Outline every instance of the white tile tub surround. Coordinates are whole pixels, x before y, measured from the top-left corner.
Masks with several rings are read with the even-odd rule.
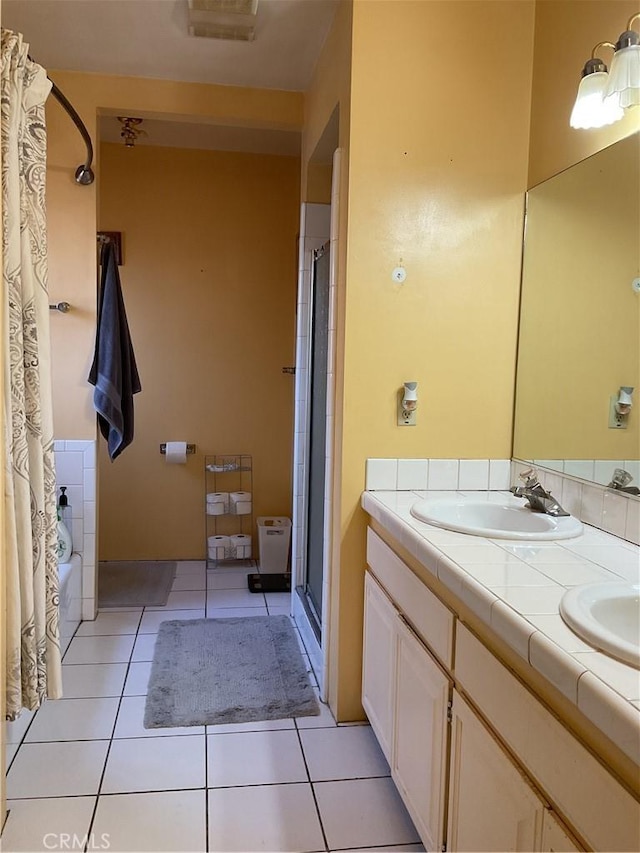
[[[588,524],[640,546],[640,497],[620,493],[596,482],[586,482],[578,477],[582,475],[571,476],[567,471],[567,465],[573,470],[587,470],[582,464],[586,460],[537,460],[533,463],[513,459],[511,478],[512,483],[518,483],[520,473],[533,465],[540,466],[537,470],[540,481],[545,488],[550,491],[562,506],[575,517]],[[596,462],[592,464],[606,465],[610,477],[614,467],[623,467],[631,473],[635,470],[631,461],[619,463],[611,460],[605,463]],[[551,468],[553,462],[557,464],[554,470],[545,470]],[[565,467],[563,471],[559,467],[564,461]]]
[[[57,495],[61,486],[66,486],[68,499],[72,513],[72,527],[73,551],[82,556],[82,617],[85,621],[94,619],[96,614],[96,440],[55,440],[54,447],[56,473]]]
[[[640,582],[640,549],[606,532],[588,526],[579,538],[554,542],[518,542],[465,535],[433,527],[411,517],[410,506],[418,495],[392,490],[363,492],[362,507],[454,594],[459,598],[526,662],[556,687],[635,762],[640,764],[640,740],[637,735],[640,718],[640,677],[636,669],[604,655],[573,634],[564,623],[558,611],[558,604],[566,589],[579,584],[603,580]],[[454,497],[461,492],[442,492],[442,497]]]
[[[458,490],[479,491],[508,489],[511,481],[511,461],[506,459],[413,459],[369,458],[366,463],[365,490],[370,491],[384,490],[393,491],[425,491]]]

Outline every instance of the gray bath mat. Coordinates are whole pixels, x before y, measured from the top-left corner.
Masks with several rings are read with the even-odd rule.
[[[176,562],[166,561],[104,561],[99,563],[98,572],[98,608],[141,606],[164,606],[167,602],[176,572]]]
[[[146,701],[144,728],[174,727],[237,723],[315,715],[320,712],[290,619],[286,616],[250,617],[218,619],[175,620],[161,623],[156,642]]]

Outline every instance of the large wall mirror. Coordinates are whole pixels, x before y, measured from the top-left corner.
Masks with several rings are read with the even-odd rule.
[[[640,486],[640,291],[640,134],[632,134],[528,191],[527,203],[514,431],[514,457],[605,485],[611,481],[614,469],[620,466],[632,474],[634,486]],[[633,404],[624,429],[609,427],[611,398],[617,395],[621,386],[634,386]]]

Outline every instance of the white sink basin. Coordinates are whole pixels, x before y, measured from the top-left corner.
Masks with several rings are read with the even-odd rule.
[[[560,612],[563,619],[572,630],[585,641],[606,653],[640,669],[640,585],[627,582],[611,582],[598,584],[586,584],[569,589],[560,601]]]
[[[555,518],[545,514],[533,512],[530,508],[524,506],[521,500],[513,498],[513,504],[507,496],[501,502],[461,497],[450,499],[428,499],[418,501],[411,506],[411,514],[418,519],[432,525],[459,532],[490,538],[499,538],[521,540],[557,540],[577,537],[582,533],[582,524],[572,516]]]

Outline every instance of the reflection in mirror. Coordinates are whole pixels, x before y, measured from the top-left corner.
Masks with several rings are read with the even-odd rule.
[[[640,245],[640,133],[633,134],[528,191],[514,425],[514,457],[607,486],[613,480],[615,468],[623,469],[633,476],[632,486],[640,486]],[[615,403],[622,387],[633,387],[632,406],[625,418],[616,417]]]

